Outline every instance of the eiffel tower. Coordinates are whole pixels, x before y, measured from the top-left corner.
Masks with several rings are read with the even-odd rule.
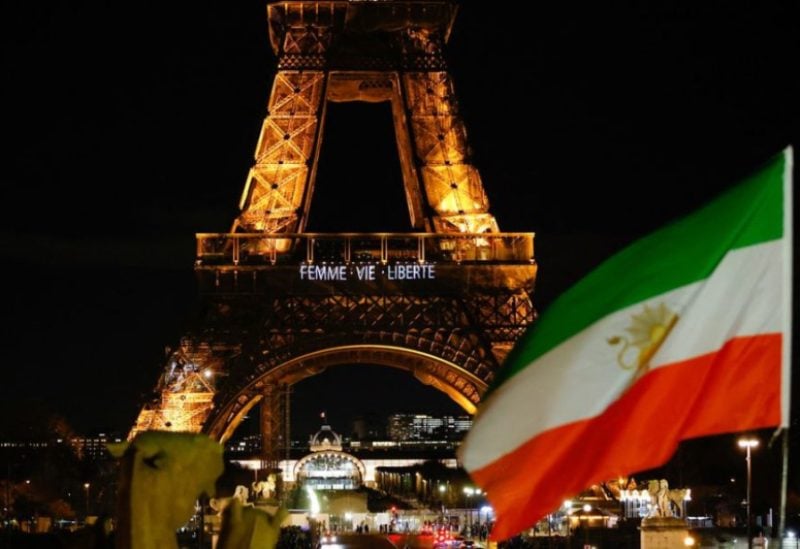
[[[251,409],[260,402],[264,460],[275,464],[289,445],[288,397],[290,385],[338,364],[368,364],[402,369],[443,392],[472,414],[512,344],[535,319],[532,296],[536,272],[532,233],[501,233],[491,213],[478,170],[471,163],[466,133],[443,52],[458,9],[451,0],[290,0],[267,5],[269,36],[279,64],[263,126],[241,199],[240,212],[229,234],[197,234],[196,269],[203,311],[170,355],[151,400],[144,405],[130,435],[150,429],[204,432],[224,442]],[[323,135],[327,104],[333,101],[390,102],[412,233],[305,233]],[[346,176],[335,183],[347,194]]]

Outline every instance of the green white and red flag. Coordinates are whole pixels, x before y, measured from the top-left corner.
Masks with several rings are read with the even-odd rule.
[[[669,460],[681,439],[789,424],[792,230],[791,192],[792,150],[788,148],[759,171],[696,212],[653,233],[616,254],[557,299],[515,346],[502,368],[459,451],[460,460],[493,505],[497,518],[492,534],[498,541],[512,536],[560,507],[564,500],[596,483],[659,466]]]

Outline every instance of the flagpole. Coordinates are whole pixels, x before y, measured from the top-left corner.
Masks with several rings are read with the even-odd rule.
[[[782,466],[781,483],[780,500],[779,517],[778,532],[779,546],[782,546],[785,533],[785,526],[786,506],[788,483],[788,471],[789,443],[788,428],[783,428],[782,453]]]
[[[793,179],[794,171],[794,153],[792,143],[784,149],[785,160],[784,187],[784,227],[785,241],[788,246],[788,255],[784,269],[785,283],[789,291],[785,313],[787,324],[785,328],[787,334],[792,334],[792,312],[796,306],[792,272],[794,267],[795,251],[792,242],[794,226],[793,214],[794,206]],[[789,427],[791,423],[791,384],[792,360],[791,362],[793,340],[789,339],[785,344],[784,360],[786,361],[783,379],[787,386],[784,394],[786,399],[782,446],[782,464],[778,534],[778,546],[783,548],[785,532],[786,507],[788,484],[789,443]]]

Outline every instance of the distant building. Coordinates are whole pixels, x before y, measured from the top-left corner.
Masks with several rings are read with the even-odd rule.
[[[433,416],[425,414],[391,414],[387,422],[387,434],[389,439],[394,441],[425,440],[460,440],[472,425],[472,419],[469,415],[459,416]]]
[[[450,415],[436,416],[425,414],[397,413],[384,418],[375,414],[360,416],[353,420],[350,432],[352,436],[341,436],[341,443],[344,451],[367,452],[397,452],[454,451],[472,424],[472,417],[467,415],[457,416]],[[259,455],[261,450],[261,434],[236,434],[225,443],[226,452],[233,458],[239,459]],[[287,456],[304,456],[309,444],[304,440],[292,440],[290,448],[281,450]]]
[[[93,436],[82,437],[78,436],[68,439],[68,443],[80,460],[100,461],[112,458],[107,449],[108,442],[120,442],[124,439],[118,435],[108,435],[103,432]]]
[[[0,448],[5,449],[22,451],[23,450],[34,450],[43,449],[48,447],[48,442],[44,441],[23,441],[8,440],[4,441],[0,441]]]
[[[225,446],[226,451],[232,454],[240,454],[251,455],[259,453],[262,447],[261,434],[256,434],[254,435],[249,435],[239,438],[229,440]]]
[[[97,461],[112,459],[107,450],[107,443],[114,442],[120,442],[124,439],[118,435],[99,433],[92,436],[73,436],[69,438],[55,438],[48,440],[30,440],[26,441],[14,440],[0,440],[0,450],[11,459],[20,461],[30,459],[36,455],[41,454],[48,448],[57,448],[65,445],[69,447],[73,454],[82,460]]]
[[[376,470],[381,467],[410,467],[430,461],[434,461],[449,469],[457,469],[457,462],[450,451],[448,456],[434,456],[429,453],[422,455],[401,455],[396,453],[398,442],[386,441],[386,446],[381,445],[379,440],[367,444],[378,445],[371,448],[367,455],[360,456],[352,452],[363,448],[355,443],[346,448],[344,439],[327,424],[323,424],[318,432],[311,436],[308,442],[307,451],[298,459],[286,459],[279,462],[284,486],[290,487],[297,484],[321,490],[345,490],[357,488],[362,485],[374,487],[376,483]],[[259,459],[232,459],[231,461],[247,469],[257,470],[264,465]],[[388,451],[388,455],[380,455],[374,451],[379,449]]]

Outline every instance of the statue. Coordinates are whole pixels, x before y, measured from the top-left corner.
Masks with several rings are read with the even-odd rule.
[[[684,490],[670,490],[668,483],[664,478],[658,481],[649,481],[648,488],[651,498],[648,515],[642,519],[640,531],[640,546],[645,549],[672,547],[678,547],[683,546],[689,533],[687,522],[683,518],[683,499],[688,492]]]
[[[235,489],[234,493],[232,497],[239,500],[242,504],[246,504],[249,497],[249,491],[247,487],[242,485],[237,485]]]
[[[688,498],[690,493],[690,489],[669,489],[668,480],[662,479],[658,481],[653,480],[648,482],[648,490],[652,499],[651,510],[647,517],[672,517],[683,518],[684,512],[684,503]]]
[[[238,498],[231,498],[229,505],[225,506],[222,515],[221,531],[217,547],[219,549],[271,549],[276,546],[280,533],[280,525],[288,515],[287,509],[281,508],[273,515],[251,506],[247,507],[243,506]]]
[[[651,502],[650,511],[647,518],[654,517],[672,517],[673,515],[670,505],[668,482],[664,479],[659,480],[652,480],[648,482],[648,491],[651,497]]]
[[[277,478],[275,474],[269,474],[266,481],[253,482],[251,485],[254,499],[269,499],[275,494]]]
[[[214,493],[216,479],[223,473],[223,447],[205,435],[173,432],[146,431],[138,434],[131,442],[107,444],[110,454],[121,460],[118,496],[118,523],[115,546],[119,549],[177,549],[176,530],[188,521],[195,511],[195,501],[203,494],[210,495]]]
[[[687,488],[681,489],[670,489],[668,496],[669,500],[677,511],[675,516],[682,518],[685,518],[684,506],[686,501],[690,499],[691,490]]]
[[[220,515],[224,510],[232,501],[236,500],[243,506],[252,506],[252,503],[248,503],[249,495],[249,491],[247,487],[242,485],[239,485],[235,487],[234,493],[231,497],[221,498],[213,498],[209,500],[209,506]]]

